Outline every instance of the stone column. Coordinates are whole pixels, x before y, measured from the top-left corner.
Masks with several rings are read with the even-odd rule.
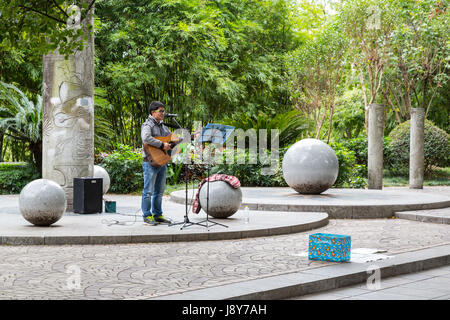
[[[368,189],[382,189],[383,171],[383,145],[384,123],[384,106],[379,104],[371,104],[369,107],[369,115],[368,138]]]
[[[94,162],[94,38],[90,36],[82,51],[77,51],[67,59],[57,53],[49,54],[43,57],[43,159],[42,170],[43,178],[53,180],[62,186],[66,194],[67,202],[67,211],[73,211],[73,177],[93,176]],[[85,19],[80,23],[80,16],[78,7],[74,6],[72,10],[78,10],[74,17],[75,21],[68,21],[68,27],[85,29],[89,23],[93,25],[93,7]]]
[[[410,189],[423,189],[424,171],[424,132],[425,108],[411,108],[410,135],[410,156],[409,179]]]

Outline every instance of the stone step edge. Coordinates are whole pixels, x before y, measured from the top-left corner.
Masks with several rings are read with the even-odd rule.
[[[395,215],[396,218],[415,221],[421,222],[425,222],[443,224],[450,224],[450,216],[446,217],[447,216],[443,216],[433,215],[429,213],[425,214],[420,213],[420,211],[407,211],[403,212],[396,212]],[[443,210],[441,209],[433,209],[436,210]]]
[[[196,233],[161,234],[131,235],[77,235],[69,236],[65,235],[57,236],[15,236],[11,235],[5,236],[0,235],[0,245],[75,245],[120,244],[150,243],[165,242],[200,241],[207,241],[228,240],[283,235],[310,231],[326,226],[329,222],[328,215],[325,214],[323,218],[312,222],[282,226],[271,228],[260,228],[244,230],[227,231],[229,230],[217,231],[213,230],[208,232]]]
[[[245,281],[175,294],[156,297],[151,300],[271,300],[282,299],[326,291],[367,282],[369,277],[375,274],[372,267],[376,266],[380,272],[381,286],[383,279],[404,274],[419,272],[443,266],[450,265],[450,244],[398,254],[389,259],[364,263],[343,263],[310,269],[298,272]]]
[[[248,206],[250,210],[263,211],[277,211],[300,212],[327,212],[330,219],[345,219],[390,218],[394,216],[396,212],[415,211],[450,208],[450,200],[431,203],[405,204],[395,204],[393,205],[385,204],[377,206],[368,206],[363,204],[359,205],[331,205],[321,204],[320,206],[316,205],[306,205],[292,204],[288,205],[282,204],[274,204],[248,203],[242,202],[240,209],[244,209],[245,206]],[[180,190],[171,192],[169,199],[171,201],[178,204],[185,204],[186,196],[180,196],[176,193]],[[193,199],[188,198],[188,205],[192,205]],[[354,213],[351,211],[357,211]]]

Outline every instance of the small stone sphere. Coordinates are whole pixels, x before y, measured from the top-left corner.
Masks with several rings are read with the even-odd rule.
[[[330,188],[335,182],[338,176],[339,164],[337,157],[333,149],[325,143],[319,140],[309,138],[298,141],[287,150],[283,159],[282,165],[283,175],[286,182],[293,189],[302,194],[319,194]]]
[[[102,184],[103,182],[103,195],[106,194],[109,189],[110,185],[110,178],[108,173],[103,167],[96,165],[94,165],[94,169],[93,178],[101,178],[103,179]]]
[[[59,220],[65,211],[67,202],[65,193],[62,187],[54,181],[46,179],[37,179],[27,184],[22,190],[19,197],[19,208],[22,215],[29,222],[37,226],[49,226]]]
[[[205,182],[200,189],[199,200],[201,208],[211,216],[215,218],[225,218],[229,217],[239,210],[242,202],[242,192],[240,188],[234,188],[224,181],[213,181],[209,183],[209,201],[207,201],[208,189],[208,182]]]

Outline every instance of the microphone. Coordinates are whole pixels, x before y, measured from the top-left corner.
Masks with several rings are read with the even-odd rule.
[[[167,113],[166,112],[165,117],[178,117],[178,114]]]

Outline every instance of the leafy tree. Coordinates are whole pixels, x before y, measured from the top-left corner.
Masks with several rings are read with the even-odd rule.
[[[73,51],[82,49],[85,41],[88,36],[82,29],[66,28],[67,23],[72,23],[78,11],[74,10],[72,5],[77,5],[80,9],[81,19],[83,20],[88,12],[94,4],[96,0],[76,0],[69,2],[62,0],[43,1],[37,0],[10,0],[0,2],[0,16],[2,20],[2,24],[8,27],[2,35],[2,40],[3,44],[13,49],[18,48],[32,44],[35,51],[42,55],[57,49],[61,54],[70,55]]]
[[[0,82],[0,129],[8,136],[20,141],[26,142],[31,153],[33,155],[34,163],[39,170],[41,170],[42,158],[42,98],[38,95],[35,102],[31,101],[23,92],[13,85]]]
[[[391,45],[391,59],[390,68],[383,92],[387,102],[391,106],[398,124],[410,118],[410,111],[411,107],[425,108],[427,114],[434,99],[439,90],[448,82],[450,66],[450,49],[448,45],[449,21],[443,2],[432,0],[425,0],[421,1],[402,1],[398,2],[400,13],[397,17],[399,24],[392,34]]]
[[[120,1],[98,0],[96,4],[96,85],[102,90],[105,103],[100,113],[113,124],[113,128],[122,143],[140,145],[139,136],[140,125],[147,116],[147,105],[153,100],[162,101],[170,112],[182,114],[180,122],[189,128],[195,119],[207,122],[237,112],[256,114],[261,111],[268,112],[274,109],[285,111],[289,108],[289,93],[285,79],[286,68],[284,54],[297,46],[300,37],[294,32],[290,1],[277,1],[259,0],[245,1],[223,0],[219,1],[193,0]]]
[[[348,44],[341,31],[338,25],[330,22],[329,26],[322,30],[316,37],[309,41],[292,54],[291,60],[291,66],[293,98],[295,106],[307,116],[312,118],[315,124],[315,138],[317,139],[321,136],[321,132],[327,117],[329,122],[328,131],[328,139],[329,141],[332,128],[332,122],[338,87],[346,61],[346,53]]]
[[[353,58],[353,66],[358,70],[359,74],[360,84],[364,94],[365,115],[366,131],[368,127],[368,105],[374,103],[381,86],[384,72],[388,61],[389,49],[391,40],[392,32],[396,25],[397,10],[395,4],[396,0],[349,0],[342,3],[339,12],[339,18],[343,29],[350,42],[350,46],[352,50],[351,55]]]
[[[364,130],[364,108],[362,95],[363,95],[361,88],[355,88],[346,91],[336,99],[336,109],[334,114],[333,129],[334,134],[338,137],[342,137],[346,139],[350,139],[358,137]]]
[[[267,140],[269,144],[271,140],[270,133],[272,129],[279,129],[279,143],[280,147],[284,147],[297,141],[305,134],[311,125],[308,120],[300,116],[300,114],[296,109],[289,112],[272,114],[260,113],[256,116],[251,116],[245,113],[236,113],[230,118],[219,121],[224,124],[230,125],[245,131],[249,129],[255,129],[259,140],[259,129],[266,129],[268,135]]]

